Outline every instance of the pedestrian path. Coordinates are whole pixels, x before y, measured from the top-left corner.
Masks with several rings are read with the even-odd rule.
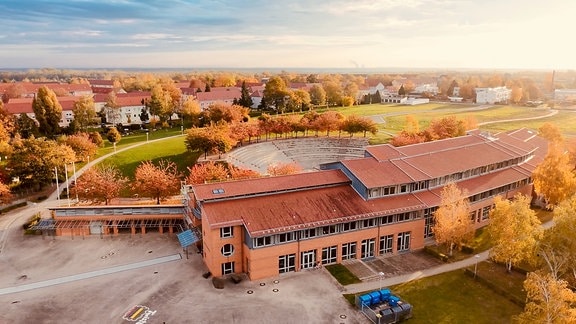
[[[181,254],[173,254],[175,255],[166,256],[149,260],[119,266],[77,274],[59,278],[11,287],[3,288],[0,289],[0,295],[4,295],[37,289],[76,281],[83,280],[105,275],[131,270],[137,269],[150,266],[182,259]]]

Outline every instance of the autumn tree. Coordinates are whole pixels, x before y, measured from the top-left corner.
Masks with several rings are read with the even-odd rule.
[[[435,223],[432,229],[437,243],[446,244],[450,256],[452,256],[454,247],[460,249],[462,245],[474,237],[474,229],[472,221],[470,219],[470,208],[468,199],[466,197],[466,191],[460,190],[455,183],[450,183],[441,190],[441,201],[439,207],[434,214],[434,219]]]
[[[98,147],[102,147],[104,144],[103,139],[100,133],[95,131],[93,132],[89,132],[88,135],[89,139]]]
[[[7,185],[0,181],[0,205],[3,204],[9,204],[13,197],[10,189]]]
[[[223,122],[230,123],[246,121],[249,119],[248,114],[249,110],[245,107],[237,105],[232,105],[222,102],[213,103],[205,110],[201,114],[204,126],[211,123],[216,124],[223,121]]]
[[[60,128],[59,123],[62,118],[62,107],[59,102],[55,93],[44,85],[43,87],[39,88],[38,92],[32,103],[32,108],[39,126],[39,131],[44,135],[51,138],[60,133]]]
[[[546,156],[543,161],[539,164],[533,172],[532,176],[534,184],[534,190],[537,194],[542,196],[547,204],[547,208],[552,209],[559,203],[576,193],[576,175],[574,171],[574,165],[570,163],[570,156],[563,151],[562,146],[556,145],[550,145]]]
[[[75,186],[72,188],[71,193],[77,195],[80,200],[87,201],[94,203],[99,203],[104,202],[107,206],[111,200],[120,196],[121,191],[125,188],[128,182],[128,179],[122,175],[117,167],[113,165],[100,164],[95,167],[90,168],[83,173],[77,180]]]
[[[538,271],[529,273],[524,283],[524,288],[527,293],[527,302],[523,313],[514,318],[515,322],[522,324],[542,323],[553,324],[572,324],[576,323],[576,293],[569,288],[566,281],[557,279],[548,273]]]
[[[511,271],[512,267],[522,261],[531,261],[535,251],[538,242],[542,236],[541,224],[534,211],[530,209],[530,199],[522,194],[517,194],[513,200],[508,200],[498,196],[495,199],[495,206],[489,215],[490,223],[488,226],[488,232],[494,245],[490,252],[491,257],[496,261],[505,263],[508,271]]]
[[[85,161],[91,156],[95,156],[98,149],[98,146],[92,141],[87,133],[78,133],[73,135],[65,136],[63,142],[67,145],[74,150],[76,157],[79,161]]]
[[[121,106],[118,102],[116,92],[112,91],[107,96],[105,105],[102,108],[104,113],[106,117],[106,121],[115,125],[120,122],[121,118]]]
[[[365,122],[364,117],[360,117],[356,115],[351,115],[347,117],[346,117],[344,121],[340,124],[340,129],[343,131],[348,133],[350,137],[354,137],[353,136],[354,133],[358,133],[364,131],[364,127]]]
[[[243,179],[258,178],[262,176],[257,172],[253,170],[240,168],[233,165],[229,165],[228,168],[229,173],[231,178],[234,179]]]
[[[429,126],[425,132],[426,136],[429,141],[441,139],[452,138],[465,135],[466,133],[466,125],[464,121],[458,119],[454,116],[442,117],[444,118],[432,120]]]
[[[561,146],[563,145],[565,140],[563,135],[558,127],[550,123],[544,123],[538,130],[538,135],[546,139],[551,145],[556,146]]]
[[[95,124],[96,113],[94,107],[94,101],[92,97],[88,96],[82,96],[79,100],[75,102],[72,111],[74,116],[74,120],[77,126],[80,130],[85,131],[87,127]]]
[[[341,123],[344,119],[343,115],[335,111],[328,111],[319,115],[317,119],[314,122],[314,127],[320,131],[325,131],[327,136],[329,136],[330,131],[335,131],[339,129]]]
[[[108,132],[107,131],[106,137],[110,143],[111,143],[114,145],[120,141],[122,137],[116,127],[111,127]]]
[[[206,158],[208,153],[224,153],[230,150],[236,143],[235,139],[231,136],[229,127],[225,124],[221,124],[219,125],[210,125],[209,127],[199,128],[192,128],[187,131],[185,141],[187,150],[194,152],[203,152]]]
[[[267,169],[267,173],[272,176],[276,176],[285,175],[295,174],[301,171],[302,170],[300,166],[298,164],[294,163],[276,163],[274,164],[270,164]]]
[[[281,77],[277,76],[273,76],[268,81],[265,86],[264,93],[264,97],[266,97],[269,103],[271,103],[280,112],[284,111],[285,105],[285,97],[288,97],[289,91],[285,82]]]
[[[58,174],[64,174],[64,165],[73,162],[76,158],[73,150],[68,146],[64,144],[59,144],[52,140],[30,137],[32,138],[13,141],[13,153],[7,164],[11,177],[17,177],[20,181],[20,185],[37,190],[40,190],[43,186],[50,184],[55,175],[55,168],[58,168]]]
[[[132,186],[133,191],[137,193],[141,196],[150,197],[156,200],[157,204],[171,196],[178,194],[180,189],[180,183],[181,175],[178,171],[175,163],[170,161],[160,160],[157,166],[150,161],[142,162],[137,168],[135,172],[135,180]]]
[[[323,85],[326,95],[326,102],[327,106],[333,106],[342,104],[343,90],[340,84],[335,80],[329,80],[323,83]]]
[[[198,117],[200,116],[201,110],[200,103],[193,97],[188,97],[185,102],[184,102],[180,111],[180,113],[182,116],[183,120],[188,119],[190,120],[192,125],[197,125],[198,123]]]
[[[189,175],[186,179],[187,183],[195,184],[199,184],[217,181],[222,181],[228,179],[229,175],[228,171],[226,169],[222,164],[209,161],[211,162],[199,163],[195,164],[192,168],[188,167]]]
[[[311,102],[311,98],[309,92],[305,91],[305,90],[298,89],[294,91],[293,91],[290,99],[294,98],[296,104],[297,104],[299,111],[302,111],[303,109],[307,109],[310,106]]]
[[[315,84],[311,87],[309,91],[310,95],[310,100],[311,104],[318,106],[325,105],[326,103],[326,93],[323,87],[320,85]]]
[[[20,138],[26,139],[32,137],[39,137],[40,133],[39,128],[37,122],[26,114],[22,113],[16,118],[15,123],[15,131],[22,137]]]

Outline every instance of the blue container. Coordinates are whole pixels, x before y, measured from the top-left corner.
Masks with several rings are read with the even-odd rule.
[[[391,295],[388,301],[389,305],[393,307],[398,305],[398,303],[400,300],[400,298],[396,296],[392,295]]]
[[[382,302],[387,302],[389,299],[391,295],[391,291],[388,289],[383,289],[379,291],[381,292],[380,293]]]
[[[372,305],[375,305],[381,303],[381,296],[379,291],[374,291],[370,293]]]
[[[360,305],[359,306],[363,305],[362,304],[366,306],[371,306],[372,304],[371,299],[372,299],[370,295],[368,294],[363,295],[359,296]]]

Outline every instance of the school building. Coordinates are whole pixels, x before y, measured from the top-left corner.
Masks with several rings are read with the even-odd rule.
[[[370,146],[366,149],[364,157],[321,165],[322,170],[292,175],[186,186],[184,217],[188,225],[198,228],[202,235],[202,256],[205,264],[215,277],[234,273],[246,273],[251,280],[255,280],[351,259],[367,259],[379,256],[393,255],[423,248],[427,239],[432,238],[433,213],[440,203],[440,192],[447,183],[453,182],[466,191],[471,205],[470,219],[479,227],[485,226],[496,195],[512,198],[518,192],[528,195],[532,194],[531,174],[547,151],[546,141],[530,130],[521,130],[492,134],[473,131],[461,137],[400,147],[385,145]]]

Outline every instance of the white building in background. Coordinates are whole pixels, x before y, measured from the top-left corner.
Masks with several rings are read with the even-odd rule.
[[[554,92],[554,101],[557,103],[572,103],[576,102],[576,89],[555,89]]]
[[[415,87],[416,88],[412,91],[415,93],[429,93],[435,95],[437,95],[439,90],[437,85],[435,84],[425,83],[427,84],[421,84]]]
[[[511,97],[511,90],[503,86],[502,87],[488,88],[475,88],[476,96],[476,103],[481,104],[507,103]]]

